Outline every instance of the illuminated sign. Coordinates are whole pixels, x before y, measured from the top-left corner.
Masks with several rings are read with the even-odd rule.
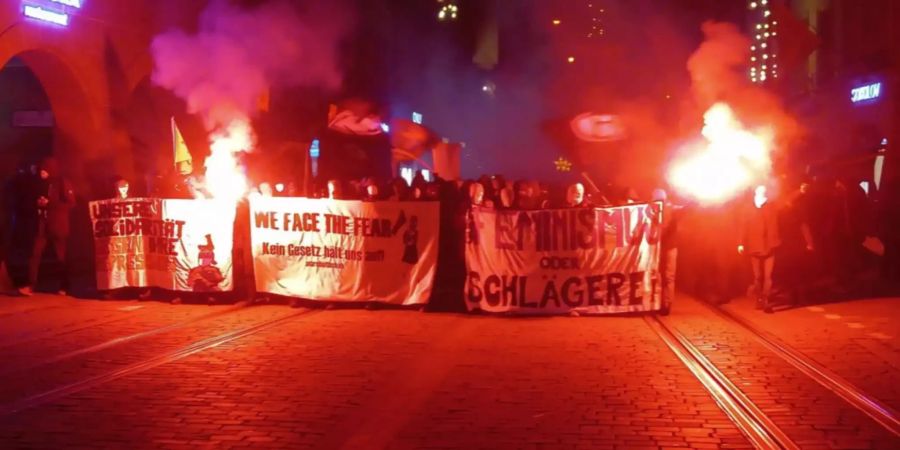
[[[412,115],[412,121],[417,124],[422,124],[423,119],[423,115],[422,114],[417,112],[413,112]]]
[[[24,15],[27,17],[64,26],[67,26],[69,18],[67,14],[44,9],[38,6],[25,5],[24,10]]]
[[[320,155],[320,142],[318,139],[314,139],[311,143],[309,150],[309,153],[310,157],[314,158],[318,158]]]
[[[82,6],[82,0],[30,0],[23,3],[23,16],[37,20],[62,26],[69,26],[69,18],[68,9],[80,9]]]
[[[81,0],[49,0],[50,2],[55,3],[56,3],[75,8],[81,8]]]
[[[882,83],[879,82],[851,89],[851,101],[855,103],[879,98],[881,94]]]

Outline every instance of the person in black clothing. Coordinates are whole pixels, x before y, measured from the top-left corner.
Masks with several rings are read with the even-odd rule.
[[[20,167],[5,187],[4,200],[7,217],[6,231],[3,244],[5,266],[13,286],[25,286],[27,277],[27,261],[29,257],[37,216],[33,201],[29,201],[37,176],[37,163],[26,163]]]
[[[660,258],[659,271],[661,276],[662,314],[669,314],[675,295],[675,286],[678,252],[678,228],[684,208],[669,201],[667,192],[662,189],[653,190],[652,201],[663,203],[663,216],[660,240]]]
[[[65,295],[68,288],[68,279],[66,261],[67,240],[70,228],[69,216],[75,201],[74,191],[68,181],[60,176],[58,165],[55,159],[47,157],[42,161],[39,171],[39,176],[29,197],[25,202],[32,202],[37,218],[33,245],[29,260],[28,275],[28,285],[21,287],[19,293],[27,296],[31,295],[37,282],[41,260],[46,246],[51,244],[56,256],[62,266],[59,295]]]
[[[752,207],[746,207],[740,222],[738,253],[750,256],[754,279],[754,293],[757,298],[757,309],[764,309],[766,313],[771,313],[770,298],[772,286],[772,277],[775,261],[775,251],[781,244],[776,207],[768,200],[766,187],[761,185],[755,188]]]

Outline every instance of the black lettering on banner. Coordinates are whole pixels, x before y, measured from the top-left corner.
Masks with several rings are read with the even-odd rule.
[[[577,277],[572,277],[563,282],[561,289],[563,302],[568,306],[573,308],[581,306],[584,300],[584,292],[581,288],[581,279]],[[575,290],[572,289],[574,284]]]
[[[607,275],[607,305],[622,305],[622,301],[619,292],[619,288],[624,284],[626,277],[621,273],[611,273]]]
[[[568,209],[567,214],[568,236],[569,238],[566,244],[566,250],[575,250],[579,248],[578,240],[577,225],[577,213],[580,210],[572,209]]]
[[[652,231],[652,226],[650,214],[650,205],[639,206],[634,207],[634,212],[628,216],[630,217],[637,216],[636,223],[630,225],[628,228],[633,231],[629,241],[633,245],[640,245],[641,242],[646,239],[649,241],[649,236]]]
[[[502,303],[505,307],[511,304],[514,306],[517,305],[516,289],[518,276],[514,275],[508,277],[507,275],[502,275]]]
[[[564,257],[546,256],[541,258],[539,264],[542,269],[563,270],[576,270],[579,268],[577,259],[573,257]]]
[[[515,233],[515,220],[518,214],[514,213],[498,213],[495,218],[495,243],[497,249],[513,250],[517,250],[514,233]]]
[[[608,225],[612,227],[615,233],[615,247],[620,248],[626,246],[627,242],[626,243],[624,220],[625,212],[626,208],[618,208],[610,210],[603,210],[605,217],[603,223],[604,228]]]
[[[609,247],[608,238],[606,230],[608,225],[614,227],[612,228],[617,229],[614,223],[613,216],[615,210],[603,209],[594,210],[596,214],[595,219],[595,227],[598,233],[598,239],[596,247],[605,249],[605,248]]]
[[[601,284],[605,276],[601,275],[587,276],[585,279],[587,285],[588,295],[588,305],[595,306],[603,305],[603,288]]]
[[[596,214],[595,210],[589,209],[578,210],[578,221],[585,229],[578,232],[577,241],[577,248],[586,249],[592,249],[599,241],[598,235],[603,226],[596,226]]]
[[[520,251],[524,250],[525,241],[525,237],[526,233],[532,230],[534,223],[531,217],[526,213],[520,213],[516,221],[516,227],[517,231],[516,238],[516,248]]]
[[[629,305],[639,305],[643,303],[643,295],[639,295],[641,291],[641,284],[644,276],[644,272],[634,272],[629,274],[629,292],[630,290],[629,299]]]
[[[539,251],[550,251],[551,245],[551,230],[550,226],[551,222],[551,215],[550,211],[540,211],[533,214],[533,218],[535,225],[536,249]]]
[[[486,279],[484,284],[485,298],[486,302],[491,306],[498,306],[500,303],[500,291],[499,287],[501,283],[500,278],[496,275],[489,275]],[[496,289],[492,289],[492,285],[496,286]]]
[[[392,236],[392,230],[391,223],[389,219],[375,219],[373,222],[373,235],[379,237],[388,237]]]
[[[157,216],[158,208],[153,207],[155,201],[141,200],[133,200],[129,201],[112,201],[108,202],[92,203],[90,209],[91,219],[95,220],[142,217],[152,217]]]
[[[470,271],[468,274],[468,283],[467,298],[469,302],[476,303],[481,302],[483,294],[481,289],[479,286],[481,278],[479,273]]]
[[[566,223],[566,210],[550,211],[551,217],[551,234],[550,251],[559,251],[562,245],[564,246],[568,237]]]
[[[546,308],[547,303],[552,299],[557,307],[561,307],[559,296],[555,284],[554,280],[549,280],[545,286],[540,305],[540,308]]]
[[[526,292],[527,276],[518,276],[518,280],[519,284],[518,290],[519,298],[518,303],[514,302],[514,305],[520,304],[524,304]]]

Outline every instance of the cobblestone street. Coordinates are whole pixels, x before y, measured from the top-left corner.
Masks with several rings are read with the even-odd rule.
[[[292,309],[279,305],[199,306],[127,301],[107,302],[40,296],[0,299],[0,448],[390,448],[394,449],[507,448],[752,448],[754,443],[642,316],[515,318],[395,311]],[[897,448],[900,442],[893,431],[783,360],[744,330],[699,302],[684,298],[662,323],[684,336],[799,448]],[[740,302],[725,306],[725,311],[765,328],[895,411],[897,407],[897,327],[886,319],[896,308],[896,301],[885,299],[796,309],[765,316]],[[842,321],[822,314],[840,314]]]

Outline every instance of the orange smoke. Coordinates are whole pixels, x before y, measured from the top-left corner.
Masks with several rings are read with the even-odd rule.
[[[253,150],[255,143],[255,135],[247,119],[233,119],[229,125],[215,132],[211,136],[210,155],[206,158],[205,165],[206,170],[204,188],[213,198],[236,202],[246,195],[249,187],[247,179],[241,166],[238,157],[241,152],[249,152]]]
[[[773,134],[771,129],[749,130],[740,121],[726,103],[716,103],[704,113],[703,139],[688,146],[686,154],[672,163],[668,172],[668,181],[677,192],[684,196],[692,198],[703,204],[720,204],[733,198],[749,187],[765,181],[771,173],[771,153],[773,146]]]

